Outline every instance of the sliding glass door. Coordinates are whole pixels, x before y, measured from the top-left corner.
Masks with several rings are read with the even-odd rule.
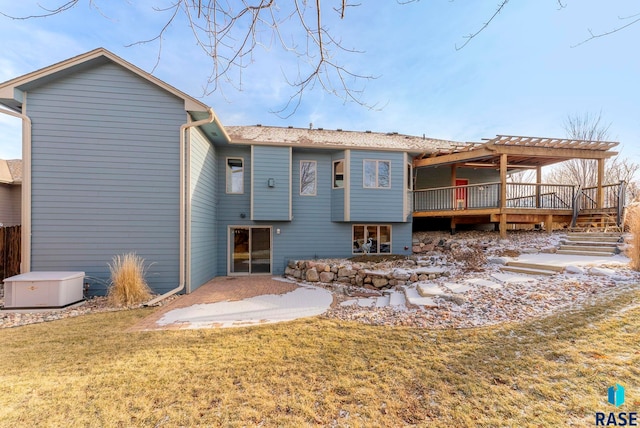
[[[229,274],[271,274],[271,227],[230,227],[229,240],[230,261],[229,266]]]

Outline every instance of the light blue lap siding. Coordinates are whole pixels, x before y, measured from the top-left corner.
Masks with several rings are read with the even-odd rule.
[[[218,170],[217,175],[218,182],[217,187],[218,200],[217,211],[217,246],[218,262],[217,271],[219,276],[223,275],[227,275],[228,252],[228,225],[250,225],[254,223],[250,220],[250,182],[251,160],[251,151],[249,146],[218,146],[216,149]],[[243,182],[244,188],[243,193],[231,194],[233,193],[226,193],[226,158],[243,158],[244,179]]]
[[[104,294],[109,274],[107,265],[114,255],[134,251],[146,260],[148,267],[147,280],[155,292],[164,292],[178,286],[179,256],[179,128],[186,120],[183,101],[115,64],[105,64],[48,83],[29,92],[26,113],[32,118],[32,270],[85,271],[89,278],[91,295]]]
[[[242,219],[242,214],[248,211],[250,202],[246,186],[248,178],[245,174],[245,194],[239,195],[224,194],[224,172],[218,171],[218,179],[223,181],[218,184],[219,203],[218,208],[218,256],[220,261],[218,271],[219,275],[227,275],[228,251],[228,227],[234,226],[272,227],[273,235],[272,257],[273,263],[273,274],[278,275],[283,273],[288,259],[302,259],[348,257],[352,256],[352,223],[342,221],[338,222],[332,221],[332,200],[335,191],[331,188],[331,171],[332,161],[336,156],[325,150],[305,150],[293,149],[292,180],[293,186],[292,203],[293,217],[292,221],[252,221],[246,216]],[[317,162],[317,191],[315,196],[303,196],[299,195],[300,165],[301,160]],[[392,226],[392,251],[397,254],[409,254],[411,243],[411,223],[382,222]],[[245,157],[245,171],[250,171],[250,166],[246,160],[250,148],[236,147],[217,147],[218,167],[224,167],[224,157]]]
[[[333,188],[333,161],[344,160],[346,156],[344,150],[333,154],[329,163],[325,168],[328,174],[327,181],[331,196],[330,202],[331,210],[331,220],[337,222],[345,221],[345,188]],[[319,173],[322,170],[318,164]],[[345,178],[349,171],[345,171]]]
[[[404,222],[404,194],[406,187],[404,176],[405,163],[403,153],[397,152],[380,152],[351,150],[350,172],[351,176],[350,185],[350,222]],[[390,161],[390,188],[365,188],[363,184],[363,160],[375,160]]]
[[[217,182],[216,153],[214,146],[207,140],[199,130],[191,128],[191,144],[190,173],[191,205],[190,220],[191,258],[190,291],[194,290],[217,275],[217,239],[224,239],[225,237],[218,237],[216,230],[216,212],[217,208],[216,191]]]
[[[450,166],[445,166],[441,167],[426,167],[416,168],[415,172],[416,176],[416,190],[441,187],[448,187],[453,185],[451,182],[451,170]],[[500,178],[499,171],[491,168],[456,168],[456,177],[460,179],[468,179],[469,184],[499,182]]]
[[[290,204],[292,187],[291,182],[291,149],[287,147],[252,146],[251,193],[253,199],[252,208],[252,219],[258,221],[289,221],[291,216]]]

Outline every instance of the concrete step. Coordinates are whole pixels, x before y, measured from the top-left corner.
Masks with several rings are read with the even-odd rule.
[[[598,242],[597,240],[591,241],[573,241],[563,239],[560,241],[561,245],[577,246],[584,247],[589,247],[593,246],[594,247],[611,248],[615,248],[621,243],[615,242]]]
[[[559,250],[558,249],[557,254],[571,255],[592,256],[613,256],[614,254],[613,252],[609,253],[597,252],[588,251],[566,250]]]
[[[543,270],[555,272],[560,272],[564,271],[564,266],[557,266],[548,264],[538,263],[531,263],[515,261],[510,261],[512,262],[508,262],[506,266],[522,268],[538,270]]]
[[[402,307],[406,306],[406,301],[405,294],[402,292],[396,291],[392,291],[390,292],[389,301],[389,306]]]
[[[379,297],[376,298],[376,307],[380,308],[384,307],[389,306],[390,299],[390,295],[385,293],[383,293],[383,295]]]
[[[501,271],[506,272],[518,273],[522,274],[531,275],[541,275],[550,276],[556,274],[557,272],[549,270],[543,269],[536,269],[514,266],[507,265],[502,267],[501,266]]]
[[[561,239],[566,241],[573,242],[591,242],[606,243],[610,243],[614,244],[619,242],[621,238],[618,234],[612,236],[608,235],[604,236],[597,234],[584,233],[579,235],[575,234],[568,235]]]
[[[425,297],[420,295],[415,287],[411,286],[407,286],[403,288],[406,300],[411,304],[426,307],[437,307],[438,305],[432,297]]]
[[[587,246],[581,245],[561,245],[559,249],[561,250],[578,251],[585,251],[601,253],[615,253],[617,247],[607,247],[591,245]]]

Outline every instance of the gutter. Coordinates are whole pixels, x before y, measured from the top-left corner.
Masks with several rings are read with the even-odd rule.
[[[31,268],[31,169],[31,147],[32,125],[31,119],[25,114],[4,109],[0,109],[0,113],[3,113],[18,118],[22,119],[22,162],[23,168],[21,214],[21,267],[20,272],[25,273],[30,272]],[[23,95],[23,107],[26,103],[26,91]]]
[[[190,165],[190,152],[186,136],[186,129],[214,122],[217,118],[212,108],[209,108],[209,117],[195,122],[188,122],[181,125],[180,130],[180,216],[179,234],[180,236],[179,245],[179,285],[175,288],[145,303],[144,306],[151,306],[156,304],[162,300],[179,292],[185,288],[186,280],[186,262],[188,250],[190,247],[190,237],[187,233],[186,223],[188,207],[186,198],[187,186],[191,183],[188,176],[189,170],[185,165]]]

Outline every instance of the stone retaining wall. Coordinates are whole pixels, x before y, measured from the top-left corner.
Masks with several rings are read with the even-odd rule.
[[[441,267],[423,266],[406,267],[382,268],[368,264],[329,262],[302,260],[290,260],[285,270],[285,276],[297,280],[303,280],[309,282],[333,283],[348,284],[361,287],[383,289],[405,285],[420,281],[432,280],[440,276],[447,276],[447,272]]]

